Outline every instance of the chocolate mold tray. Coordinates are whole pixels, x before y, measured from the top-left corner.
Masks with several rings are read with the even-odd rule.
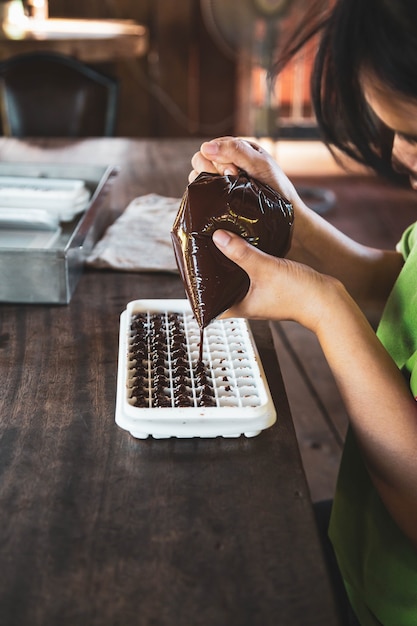
[[[237,437],[243,434],[249,437],[257,435],[276,421],[276,413],[264,372],[248,323],[244,319],[234,318],[212,321],[204,332],[202,361],[199,361],[200,329],[193,316],[187,300],[137,300],[129,303],[120,320],[119,355],[115,422],[122,428],[129,431],[134,437],[143,439],[151,435],[155,438],[180,437]]]

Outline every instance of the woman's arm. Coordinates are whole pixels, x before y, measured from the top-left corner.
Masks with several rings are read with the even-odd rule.
[[[288,257],[299,262],[306,264],[320,272],[330,275],[340,280],[357,303],[363,308],[370,305],[382,309],[397,277],[403,265],[403,256],[394,250],[381,250],[360,244],[345,235],[324,219],[309,209],[301,201],[295,204],[295,214],[294,231],[292,244]]]
[[[192,160],[193,171],[190,175],[190,181],[201,171],[237,174],[238,168],[243,169],[250,175],[278,190],[294,204],[295,218],[292,245],[287,258],[301,262],[321,272],[332,276],[340,280],[355,300],[362,306],[370,304],[381,309],[403,264],[402,256],[394,251],[378,250],[361,245],[343,234],[305,205],[291,182],[268,153],[260,147],[238,138],[226,137],[203,143],[199,152],[195,154]]]
[[[236,235],[217,230],[212,237],[220,250],[244,269],[250,277],[250,286],[247,296],[229,311],[228,315],[279,320],[288,319],[297,321],[316,334],[340,390],[373,482],[392,517],[417,548],[417,405],[399,370],[376,336],[360,309],[339,281],[326,275],[321,274],[304,265],[285,259],[278,259],[264,254]]]

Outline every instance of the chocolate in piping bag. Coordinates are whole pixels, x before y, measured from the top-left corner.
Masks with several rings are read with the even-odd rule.
[[[293,221],[292,204],[275,190],[249,177],[242,171],[237,176],[202,173],[187,187],[172,228],[171,235],[177,263],[193,313],[201,329],[205,328],[213,319],[244,298],[249,288],[249,278],[246,272],[223,254],[212,241],[212,233],[219,228],[236,233],[261,250],[273,256],[284,257],[290,247]]]

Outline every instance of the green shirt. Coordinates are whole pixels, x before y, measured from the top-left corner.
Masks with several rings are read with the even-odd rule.
[[[364,626],[417,626],[417,551],[396,525],[382,503],[370,479],[354,437],[353,432],[349,430],[342,457],[329,531],[350,600],[360,622]],[[417,225],[412,225],[405,232],[397,249],[404,255],[405,263],[387,302],[377,333],[379,338],[409,382],[413,396],[417,399]],[[416,440],[416,464],[417,460],[417,444]]]

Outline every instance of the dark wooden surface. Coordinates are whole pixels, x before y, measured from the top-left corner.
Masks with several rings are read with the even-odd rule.
[[[338,623],[315,529],[309,493],[299,453],[290,412],[268,324],[263,322],[252,325],[278,412],[277,424],[253,439],[136,440],[114,424],[119,315],[130,300],[149,297],[178,298],[184,294],[180,280],[172,276],[89,271],[84,274],[68,307],[0,305],[0,544],[0,625],[5,626],[201,626],[331,626]],[[109,199],[115,215],[134,197],[150,191],[178,197],[185,187],[190,157],[200,142],[108,139],[71,142],[0,140],[0,159],[12,161],[27,160],[107,163],[122,167]]]

